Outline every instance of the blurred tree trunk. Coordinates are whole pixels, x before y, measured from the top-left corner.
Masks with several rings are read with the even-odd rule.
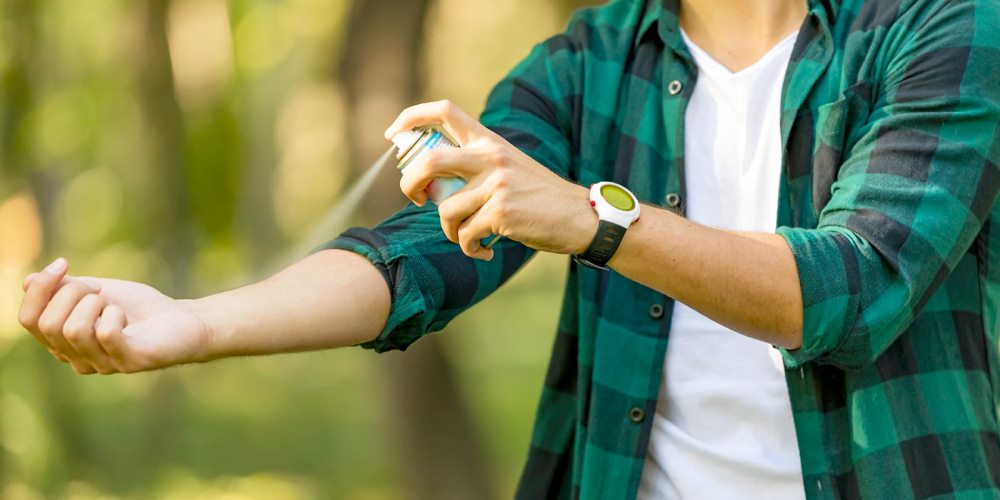
[[[41,44],[37,27],[40,5],[33,0],[16,0],[6,5],[16,22],[8,27],[17,33],[9,37],[11,58],[3,75],[3,100],[0,117],[3,121],[2,142],[0,148],[4,174],[27,179],[28,186],[4,184],[2,196],[29,186],[39,207],[44,241],[48,247],[59,232],[58,221],[53,210],[55,197],[62,185],[51,173],[56,165],[40,165],[29,139],[32,130],[26,125],[27,119],[37,100],[34,89],[45,87],[41,81],[36,63],[45,60],[40,51]],[[32,374],[38,391],[33,395],[52,432],[51,441],[57,444],[50,460],[38,476],[18,478],[45,493],[54,493],[58,481],[66,477],[76,477],[91,455],[85,427],[75,417],[78,408],[74,389],[70,385],[73,375],[67,366],[55,361],[46,350],[33,344],[28,346],[37,367]],[[6,478],[0,474],[0,486]]]
[[[8,27],[13,31],[4,34],[4,39],[0,43],[13,42],[9,49],[11,56],[0,76],[0,200],[3,200],[26,186],[14,184],[13,180],[26,178],[31,163],[22,136],[18,131],[23,124],[32,100],[31,88],[27,73],[27,64],[30,48],[29,43],[35,38],[34,25],[34,2],[30,0],[22,0],[8,5],[12,18],[17,20]],[[12,473],[8,470],[6,450],[0,450],[0,485],[11,484],[14,480]],[[0,364],[7,358],[12,358],[17,349],[9,349],[0,360]],[[3,435],[3,420],[0,414],[0,435]],[[6,393],[0,378],[0,395]]]
[[[443,500],[488,499],[496,496],[491,477],[485,466],[482,448],[456,382],[456,374],[439,337],[431,335],[417,343],[404,354],[384,356],[380,361],[385,370],[390,424],[404,490],[410,498]],[[341,71],[350,103],[352,157],[356,165],[367,165],[379,157],[389,145],[383,138],[383,131],[401,110],[417,101],[422,91],[421,53],[426,15],[430,5],[430,0],[358,0],[353,3]],[[375,224],[404,205],[405,200],[398,188],[399,172],[391,166],[382,172],[363,208],[365,225]]]
[[[188,222],[191,218],[186,165],[186,137],[182,112],[176,98],[166,30],[170,0],[145,0],[137,6],[136,15],[143,17],[137,24],[144,27],[136,54],[143,58],[136,62],[140,79],[137,83],[140,105],[143,112],[148,148],[148,163],[141,167],[148,170],[151,190],[146,201],[148,210],[144,212],[144,227],[135,228],[144,244],[168,264],[164,274],[158,275],[157,286],[170,296],[182,296],[188,291],[190,263],[193,255],[193,236]],[[182,413],[178,406],[181,387],[175,374],[168,371],[155,374],[156,380],[141,404],[142,440],[134,449],[142,455],[138,463],[150,465],[144,470],[134,470],[137,485],[150,481],[157,472],[153,466],[170,461],[175,449],[174,443],[180,431],[179,417]]]
[[[193,238],[189,222],[191,215],[188,191],[184,120],[175,92],[166,31],[167,15],[171,0],[146,0],[137,8],[144,19],[138,24],[144,27],[139,54],[142,59],[137,61],[139,80],[137,84],[148,144],[147,164],[141,167],[149,170],[149,180],[145,227],[136,228],[142,242],[168,263],[166,283],[157,283],[169,295],[183,294],[188,288],[189,268],[193,250]]]

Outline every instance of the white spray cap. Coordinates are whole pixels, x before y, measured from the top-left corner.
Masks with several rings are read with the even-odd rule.
[[[405,131],[398,133],[392,137],[392,141],[398,150],[397,156],[400,157],[414,145],[419,139],[422,136],[423,132],[418,130],[411,130],[409,131]]]

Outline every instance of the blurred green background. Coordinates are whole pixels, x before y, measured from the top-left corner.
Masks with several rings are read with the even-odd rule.
[[[386,149],[382,131],[405,105],[448,97],[473,114],[480,111],[489,89],[536,43],[561,30],[574,9],[597,0],[0,0],[0,499],[176,498],[277,499],[320,498],[379,499],[510,498],[525,457],[556,319],[567,259],[541,255],[499,292],[440,333],[424,339],[405,353],[378,355],[358,349],[225,361],[128,376],[80,376],[48,355],[16,323],[22,276],[60,255],[70,259],[72,273],[145,281],[176,297],[200,296],[250,282],[350,224],[370,225],[402,205],[395,171],[386,171],[365,203],[316,242],[307,237],[369,163]]]

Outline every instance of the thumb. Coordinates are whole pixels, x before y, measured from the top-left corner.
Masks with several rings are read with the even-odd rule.
[[[84,284],[92,288],[96,292],[101,290],[100,279],[90,278],[74,277],[66,274],[59,283],[59,288],[60,288],[68,283],[76,281]],[[38,279],[40,273],[35,272],[28,275],[24,280],[22,284],[22,288],[25,292],[35,280]]]
[[[24,280],[22,286],[23,291],[27,291],[27,290],[32,282],[34,281],[38,274],[37,272],[28,275]]]
[[[65,258],[59,257],[52,262],[40,272],[32,273],[26,277],[21,286],[26,293],[32,283],[40,279],[53,285],[57,283],[61,284],[68,270],[68,262]]]

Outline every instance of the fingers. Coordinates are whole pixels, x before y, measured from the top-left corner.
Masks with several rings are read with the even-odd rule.
[[[68,344],[84,359],[100,373],[105,374],[115,373],[115,369],[108,355],[97,340],[95,325],[108,304],[105,299],[95,294],[90,294],[83,297],[79,302],[66,321],[63,330],[63,335]]]
[[[436,124],[441,124],[452,137],[458,141],[460,146],[472,141],[476,137],[485,129],[478,121],[450,101],[444,100],[434,102],[419,104],[405,109],[388,128],[385,132],[385,138],[389,140],[400,132],[410,130],[417,127]]]
[[[93,364],[73,347],[65,334],[68,319],[77,307],[89,295],[96,294],[97,290],[82,282],[70,282],[57,291],[38,319],[37,330],[44,339],[48,346],[67,357],[71,365],[80,373],[94,373]]]
[[[482,185],[471,188],[467,188],[459,191],[441,203],[438,208],[439,216],[443,231],[449,240],[455,243],[459,243],[459,226],[479,210],[489,199],[491,192]]]
[[[38,327],[39,319],[57,289],[68,267],[68,263],[64,259],[60,258],[54,261],[44,270],[40,273],[35,273],[30,281],[26,279],[28,285],[25,290],[25,295],[18,316],[19,323],[35,337],[37,341],[48,347],[52,347],[39,332]]]
[[[458,228],[458,242],[463,252],[470,257],[483,260],[491,260],[494,255],[494,250],[481,247],[480,240],[494,233],[488,214],[488,208],[485,207],[464,221]]]
[[[19,313],[19,320],[23,326],[30,329],[35,327],[39,316],[54,293],[66,272],[68,264],[64,258],[58,258],[50,264],[40,273],[34,273],[25,280],[25,290],[26,294]]]
[[[118,371],[127,372],[133,371],[129,365],[128,354],[128,347],[124,332],[127,322],[126,316],[123,310],[116,305],[112,304],[105,308],[96,326],[96,338],[102,349],[108,356],[112,364]]]
[[[422,206],[427,200],[427,187],[436,177],[459,177],[468,181],[473,180],[479,172],[485,170],[485,166],[479,159],[475,152],[458,148],[442,148],[422,153],[413,163],[406,168],[400,179],[400,190],[417,205]]]

